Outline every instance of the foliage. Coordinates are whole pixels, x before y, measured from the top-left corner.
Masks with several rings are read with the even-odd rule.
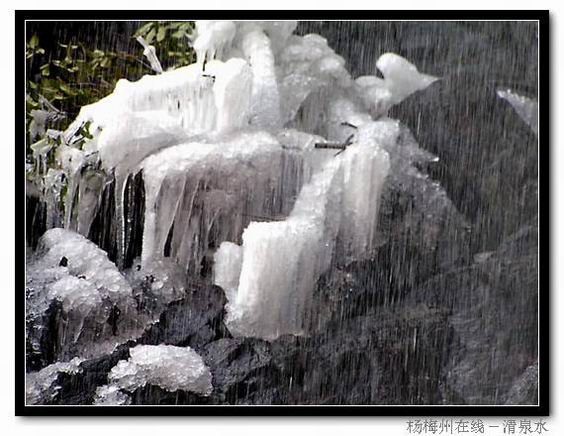
[[[190,45],[190,37],[194,26],[192,22],[181,22],[157,21],[155,22],[148,22],[138,29],[134,35],[135,37],[142,36],[148,44],[155,46],[157,56],[164,67],[176,67],[192,64],[195,60],[195,55]]]
[[[26,101],[27,155],[31,157],[31,144],[38,140],[51,141],[47,134],[48,129],[64,130],[76,116],[82,106],[93,103],[111,93],[119,79],[138,80],[143,74],[155,74],[142,55],[141,44],[135,53],[127,53],[123,51],[103,51],[84,41],[73,40],[60,42],[54,52],[48,53],[40,45],[38,35],[31,35],[26,47],[27,73]],[[176,68],[193,62],[194,55],[189,43],[189,35],[193,26],[191,22],[147,22],[137,30],[134,36],[143,36],[148,43],[154,45],[158,56],[165,68]]]

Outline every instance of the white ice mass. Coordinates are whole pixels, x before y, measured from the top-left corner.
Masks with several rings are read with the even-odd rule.
[[[100,206],[98,198],[104,185],[114,178],[119,263],[127,246],[124,195],[127,178],[142,171],[145,193],[145,208],[141,265],[151,269],[167,257],[189,275],[198,276],[205,260],[214,259],[214,282],[225,290],[228,300],[228,327],[233,334],[273,339],[282,334],[303,334],[309,302],[317,281],[335,259],[368,257],[374,247],[380,195],[394,162],[401,158],[396,146],[400,132],[399,123],[385,117],[390,107],[436,81],[396,54],[383,54],[375,64],[385,77],[367,76],[352,79],[343,61],[320,35],[295,36],[296,22],[262,22],[198,21],[192,41],[198,58],[196,64],[144,77],[135,83],[120,79],[112,95],[84,108],[63,136],[66,144],[59,153],[61,169],[45,175],[44,196],[55,199],[63,190],[62,180],[68,180],[64,219],[58,219],[55,206],[49,211],[51,227],[58,224],[86,236]],[[69,257],[68,269],[84,275],[87,282],[62,274],[50,288],[51,295],[87,312],[105,297],[128,304],[132,290],[116,268],[107,267],[106,259],[92,251],[87,258],[75,257],[75,244],[64,230],[54,230],[43,239],[49,250],[49,268],[56,268],[62,256]],[[150,381],[168,389],[189,387],[205,394],[210,388],[201,362],[187,349],[136,347],[131,359],[112,369],[112,380],[126,390]],[[72,141],[84,127],[92,136],[80,150],[72,147]],[[108,178],[84,170],[97,161]],[[179,289],[169,289],[171,300]],[[112,392],[100,392],[101,400]],[[153,53],[147,45],[145,55]]]
[[[199,355],[189,347],[179,347],[167,345],[152,346],[148,345],[140,345],[130,349],[131,357],[127,360],[121,360],[110,372],[108,378],[111,385],[98,393],[101,402],[104,396],[115,393],[115,387],[128,392],[132,392],[148,384],[155,385],[172,392],[179,390],[194,392],[205,396],[210,395],[213,389],[211,373]]]

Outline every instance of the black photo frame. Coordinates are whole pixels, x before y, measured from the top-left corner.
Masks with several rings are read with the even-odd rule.
[[[243,11],[239,10],[221,11],[143,11],[139,10],[89,11],[52,10],[36,11],[15,11],[15,58],[16,160],[15,164],[16,182],[16,244],[15,251],[16,265],[15,386],[16,415],[39,416],[94,416],[117,415],[142,416],[152,415],[183,416],[508,416],[545,416],[549,414],[549,334],[549,144],[549,12],[536,10],[522,11],[340,11]],[[70,405],[34,406],[25,404],[25,291],[25,255],[22,250],[23,240],[25,236],[25,209],[25,177],[24,173],[25,149],[22,144],[25,140],[25,123],[23,115],[25,111],[25,21],[35,20],[150,20],[244,19],[363,20],[431,20],[435,21],[462,20],[538,20],[539,30],[539,232],[539,386],[538,405],[516,406],[503,405],[497,406],[436,405],[430,406],[356,406],[350,405],[336,406],[322,405],[318,406],[280,405],[264,406],[180,406],[82,406]]]

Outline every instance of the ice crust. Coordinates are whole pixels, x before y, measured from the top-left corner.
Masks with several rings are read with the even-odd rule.
[[[528,98],[515,93],[508,89],[506,90],[498,90],[497,95],[508,102],[514,109],[517,113],[536,135],[538,135],[538,105],[537,101]]]
[[[50,288],[51,296],[86,311],[100,305],[99,298],[123,298],[138,305],[151,299],[154,285],[162,283],[159,305],[178,298],[182,273],[171,270],[171,262],[188,275],[199,277],[207,264],[214,263],[214,282],[224,288],[228,298],[228,325],[234,334],[272,339],[287,333],[304,333],[309,302],[317,280],[336,258],[343,260],[369,256],[375,245],[379,200],[385,180],[416,173],[412,165],[421,152],[417,147],[397,147],[400,124],[385,117],[389,108],[436,81],[396,54],[383,54],[376,63],[384,78],[365,76],[352,80],[343,58],[335,53],[321,35],[293,35],[297,22],[271,22],[197,21],[192,39],[197,56],[196,64],[144,77],[135,83],[120,79],[112,95],[84,108],[65,133],[57,133],[65,142],[56,156],[61,167],[47,170],[47,148],[37,145],[38,168],[45,172],[41,195],[47,200],[48,227],[62,226],[88,236],[104,186],[114,180],[118,261],[121,268],[126,245],[125,235],[124,196],[127,178],[141,171],[145,190],[145,208],[142,254],[138,274],[132,269],[125,276],[146,290],[132,298],[130,285],[95,256],[91,263],[101,270],[99,278],[78,272],[67,278],[61,269],[60,283]],[[73,245],[84,245],[76,239],[55,249],[53,256],[73,256],[71,268],[75,268]],[[81,151],[71,145],[86,126],[93,138],[84,142]],[[336,144],[343,149],[315,148],[319,144]],[[66,188],[63,212],[57,207]],[[89,283],[79,283],[78,274],[84,274]],[[116,392],[103,391],[99,401]],[[147,45],[145,56],[154,54]],[[159,268],[171,272],[158,275]],[[124,370],[136,364],[122,364]]]
[[[128,394],[124,392],[116,385],[104,385],[97,388],[94,400],[93,405],[104,406],[129,405],[131,402],[131,398]]]
[[[73,374],[79,372],[82,359],[75,358],[68,362],[57,362],[48,366],[37,372],[26,374],[26,405],[39,404],[48,402],[54,398],[60,388],[55,383],[60,373],[66,373]]]
[[[69,359],[76,356],[91,357],[110,351],[118,344],[140,333],[149,319],[138,312],[131,285],[113,263],[108,259],[107,254],[90,241],[78,234],[69,230],[55,228],[47,231],[40,240],[38,250],[35,256],[30,258],[26,266],[26,320],[32,330],[28,332],[29,339],[35,348],[39,349],[41,344],[34,344],[41,336],[41,331],[45,328],[40,321],[51,305],[57,300],[60,304],[65,322],[57,326],[58,357]],[[109,320],[117,315],[117,328],[113,328]]]
[[[95,307],[101,298],[106,298],[115,304],[120,305],[125,309],[132,304],[132,288],[114,264],[107,258],[107,254],[90,241],[75,232],[59,228],[55,228],[47,231],[40,240],[40,251],[43,255],[27,271],[29,277],[34,279],[51,277],[56,280],[50,287],[50,294],[59,298],[70,308],[78,308],[83,312],[88,307]],[[77,280],[81,280],[84,285],[78,285]],[[61,266],[61,262],[67,264]]]
[[[132,392],[148,384],[155,385],[172,392],[179,390],[194,392],[206,396],[210,395],[213,389],[211,373],[199,355],[189,347],[179,347],[168,345],[153,346],[149,345],[139,345],[130,349],[130,359],[120,361],[110,372],[108,378],[110,384],[128,392]],[[115,391],[114,387],[109,387],[98,393],[101,398]]]

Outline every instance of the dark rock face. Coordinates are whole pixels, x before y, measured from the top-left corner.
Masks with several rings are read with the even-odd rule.
[[[97,387],[102,386],[108,383],[108,375],[111,369],[121,360],[125,360],[129,358],[129,349],[136,344],[133,340],[121,345],[113,353],[98,358],[85,361],[80,364],[80,371],[75,374],[71,374],[63,373],[59,375],[55,383],[60,387],[55,398],[53,399],[52,404],[76,404],[81,405],[92,404]]]
[[[129,349],[137,345],[148,345],[165,344],[181,346],[189,346],[198,351],[203,350],[206,344],[229,335],[223,324],[224,305],[226,301],[223,291],[218,286],[194,285],[187,290],[186,295],[183,299],[169,304],[161,315],[159,321],[148,327],[140,337],[121,345],[112,353],[98,358],[85,361],[80,364],[80,371],[74,374],[61,373],[55,383],[60,386],[56,397],[52,400],[54,404],[92,404],[97,387],[107,384],[109,371],[121,360],[129,359]],[[134,394],[132,398],[133,404],[144,399],[151,398],[155,401],[165,401],[162,404],[169,404],[169,396],[161,398],[167,392],[155,387],[147,387]],[[157,402],[150,404],[161,404]]]
[[[26,242],[29,247],[36,249],[39,239],[47,229],[46,228],[46,203],[41,200],[38,193],[33,191],[37,190],[31,183],[27,183],[26,189],[28,192],[26,196]],[[31,194],[38,194],[36,195],[29,195]]]
[[[61,317],[63,316],[62,303],[54,299],[47,309],[42,315],[35,317],[27,317],[26,322],[26,371],[37,371],[56,361],[59,352],[58,348],[59,340],[59,327],[62,323]]]
[[[137,341],[138,344],[147,345],[153,345],[164,344],[180,346],[189,346],[197,350],[204,345],[216,339],[229,335],[223,323],[224,306],[226,302],[223,290],[216,286],[199,286],[188,288],[184,299],[169,304],[160,317],[159,321],[148,328]]]
[[[442,278],[437,278],[425,286],[432,287],[438,298],[451,307],[452,314],[449,320],[459,341],[452,354],[451,363],[445,367],[446,387],[455,392],[468,404],[503,404],[514,379],[537,360],[538,279],[537,274],[536,225],[525,227],[506,241],[494,253],[482,253],[477,255],[478,261],[469,267],[453,272]],[[457,283],[464,292],[453,292],[453,288],[458,289]]]
[[[507,395],[505,404],[508,405],[537,404],[538,400],[538,363],[535,363],[527,368],[523,373],[523,374],[516,379]]]

